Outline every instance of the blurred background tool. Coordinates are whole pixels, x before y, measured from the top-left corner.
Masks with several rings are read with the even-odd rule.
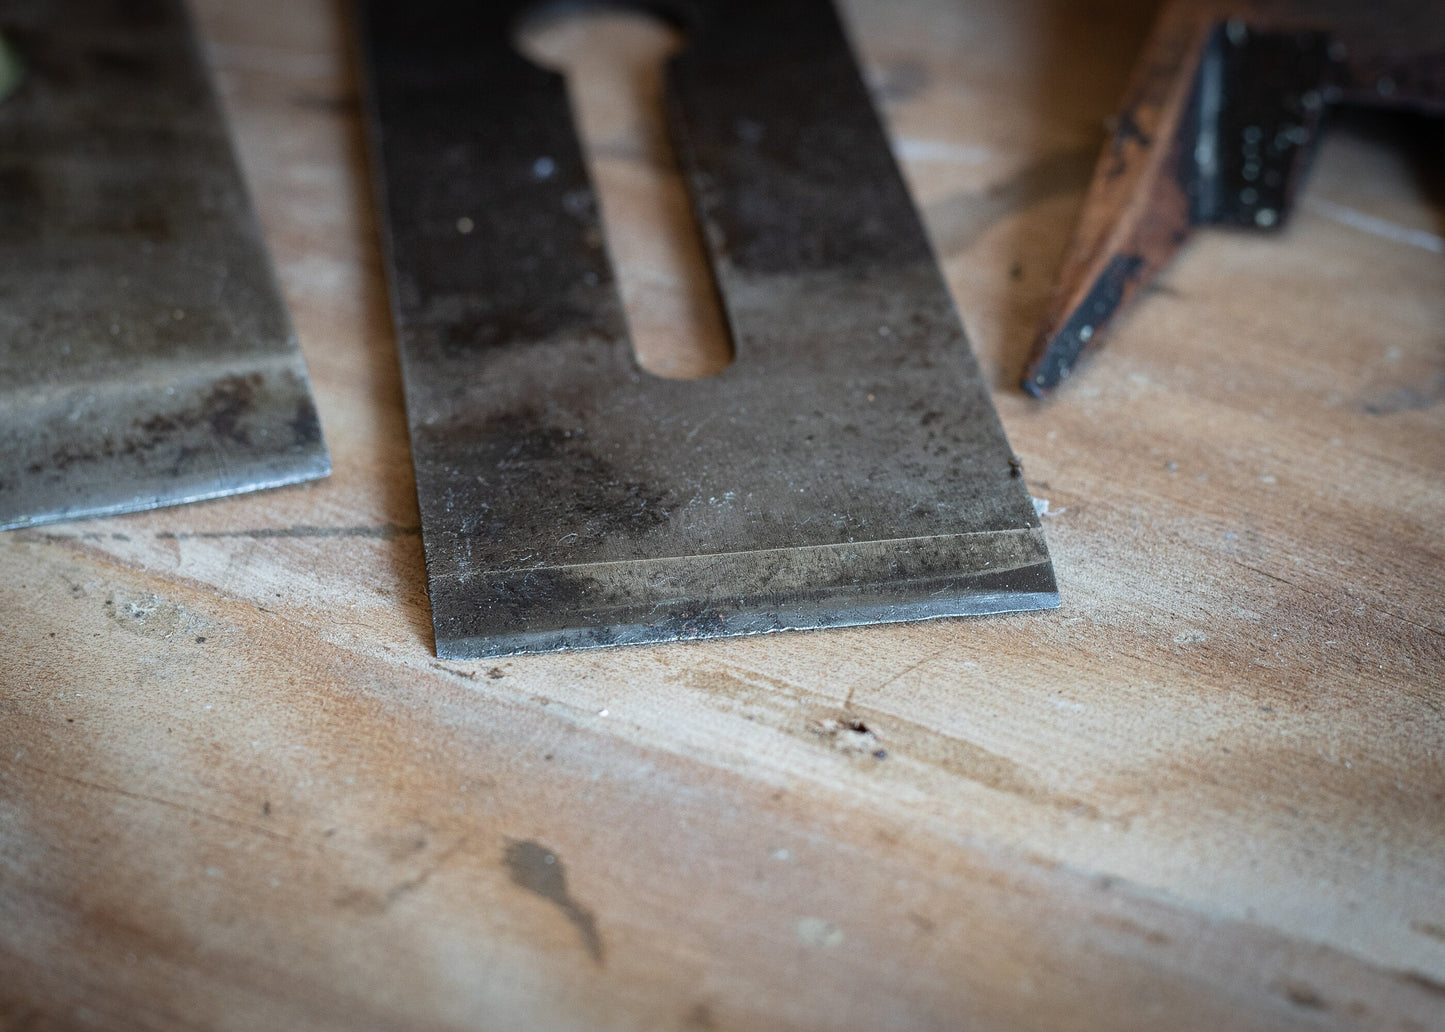
[[[304,365],[229,140],[180,0],[109,4],[100,0],[39,0],[0,8],[4,52],[0,70],[0,274],[0,528],[152,508],[316,478],[331,471]]]
[[[1435,115],[1445,114],[1445,4],[1434,0],[1323,0],[1172,0],[1161,13],[1096,170],[1076,235],[1060,272],[1054,301],[1024,376],[1023,388],[1040,398],[1067,378],[1081,357],[1099,345],[1111,321],[1176,253],[1197,225],[1218,225],[1275,230],[1284,223],[1306,170],[1330,104],[1412,109]]]

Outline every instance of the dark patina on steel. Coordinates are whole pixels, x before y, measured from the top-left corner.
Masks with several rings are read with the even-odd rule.
[[[306,371],[185,12],[178,0],[28,0],[0,7],[0,28],[13,87],[0,100],[0,528],[151,508],[311,479],[330,472]]]
[[[364,4],[373,132],[439,656],[456,658],[1047,608],[1059,600],[1040,525],[836,15],[827,0],[723,0],[641,5],[682,22],[692,43],[667,69],[673,132],[733,336],[736,362],[710,380],[679,382],[650,377],[635,362],[562,79],[518,56],[511,35],[530,3],[369,0]]]

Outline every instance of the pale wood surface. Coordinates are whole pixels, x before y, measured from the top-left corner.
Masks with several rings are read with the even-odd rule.
[[[315,487],[0,536],[0,1029],[1445,1029],[1445,265],[1440,133],[1397,123],[1350,123],[1328,140],[1294,223],[1276,239],[1206,231],[1116,331],[1101,358],[1045,408],[1013,389],[1111,110],[1152,15],[1151,3],[847,0],[849,21],[1034,494],[1051,502],[1046,524],[1066,604],[1058,613],[462,664],[434,660],[406,436],[342,6],[314,0],[196,3],[317,390],[336,474]],[[839,729],[861,719],[877,740]]]

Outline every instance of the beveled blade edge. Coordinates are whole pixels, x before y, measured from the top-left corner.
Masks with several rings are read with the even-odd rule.
[[[437,652],[441,658],[472,659],[576,649],[995,614],[1056,608],[1061,602],[1040,529],[1019,530],[709,555],[497,571],[431,585],[437,624]]]
[[[189,493],[179,490],[174,490],[152,496],[139,497],[134,490],[128,490],[124,500],[111,504],[96,502],[83,507],[15,516],[7,523],[0,517],[0,531],[14,530],[84,519],[102,518],[183,505],[305,483],[327,477],[332,471],[330,460],[324,455],[307,456],[307,465],[291,464],[285,473],[272,478],[251,474],[242,474],[225,480],[213,479]]]
[[[323,477],[332,472],[300,355],[282,354],[180,370],[161,362],[148,378],[74,383],[42,393],[0,392],[0,408],[7,414],[0,422],[0,530],[153,509],[303,482]]]

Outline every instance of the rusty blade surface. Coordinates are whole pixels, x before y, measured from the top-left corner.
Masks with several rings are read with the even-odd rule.
[[[157,507],[322,477],[330,471],[307,376],[220,114],[180,0],[25,0],[0,6],[0,31],[20,68],[15,88],[0,103],[0,528]]]
[[[459,4],[436,0],[370,0],[364,6],[376,149],[438,653],[455,658],[1055,607],[1058,595],[1039,522],[835,14],[826,0],[782,4],[751,0],[649,5],[686,25],[692,44],[668,70],[674,132],[734,340],[736,362],[712,379],[668,382],[640,371],[632,352],[563,81],[516,54],[510,38],[526,3]]]

